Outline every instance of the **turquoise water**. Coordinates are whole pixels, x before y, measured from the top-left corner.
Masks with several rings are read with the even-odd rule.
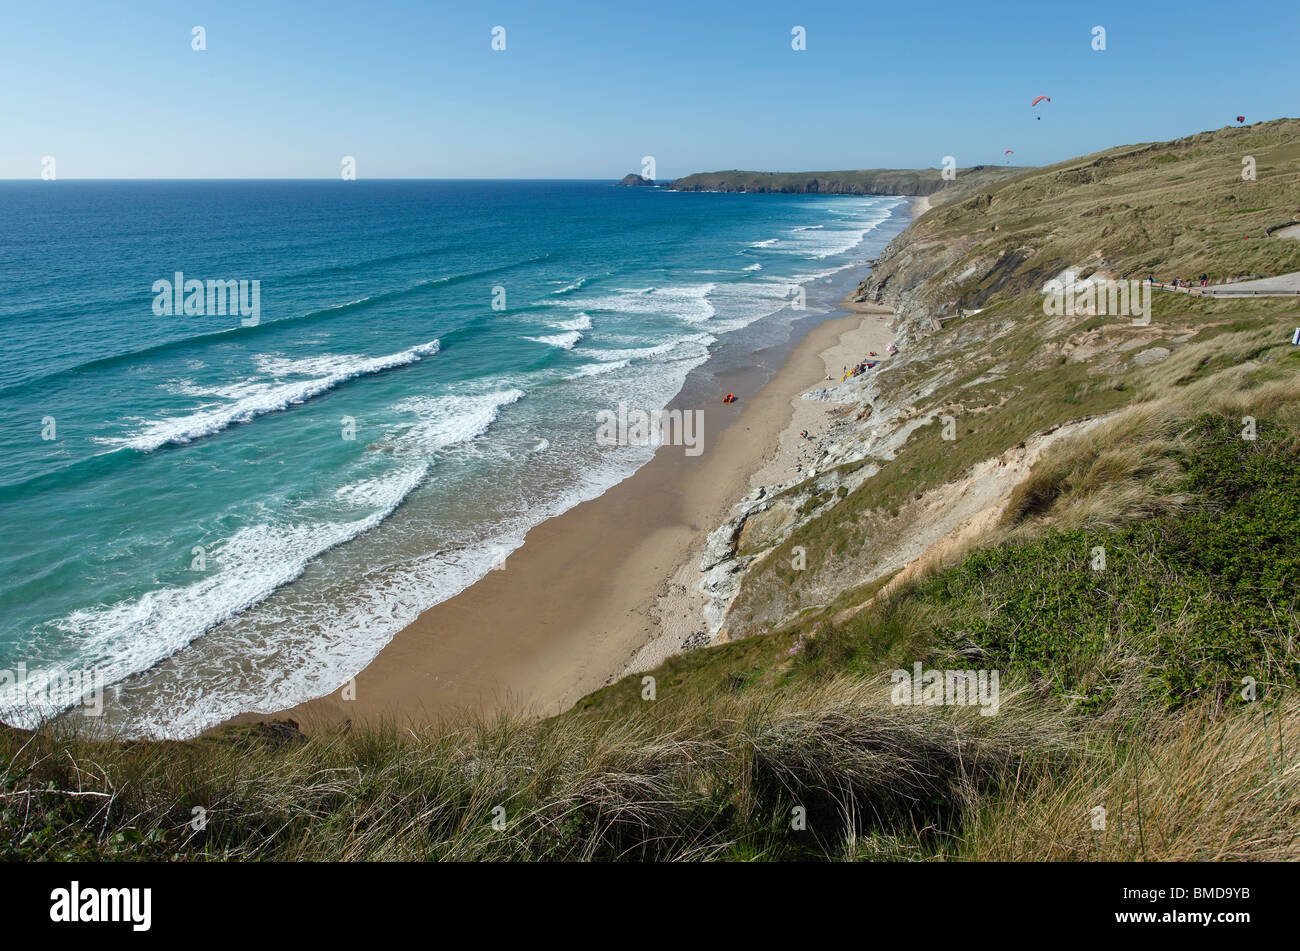
[[[518,545],[529,527],[607,489],[651,458],[648,447],[597,445],[595,414],[623,402],[649,410],[663,407],[724,340],[808,316],[789,310],[793,285],[808,286],[876,254],[906,221],[901,199],[685,194],[588,182],[0,182],[0,315],[7,345],[0,353],[0,670],[25,670],[26,687],[0,684],[0,719],[28,725],[43,712],[33,687],[91,669],[106,684],[117,724],[134,735],[187,736],[240,711],[275,711],[336,689],[421,611],[465,588]],[[177,274],[202,281],[257,281],[258,314],[166,313],[154,284]]]

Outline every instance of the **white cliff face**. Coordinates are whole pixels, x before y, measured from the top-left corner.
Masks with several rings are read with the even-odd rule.
[[[934,417],[915,414],[912,399],[929,394],[939,382],[927,385],[917,394],[898,393],[887,398],[881,395],[883,374],[907,364],[901,354],[882,367],[881,375],[865,374],[809,391],[803,398],[857,406],[857,412],[836,423],[821,437],[817,454],[805,477],[787,483],[762,486],[739,503],[740,513],[710,533],[701,560],[698,590],[708,598],[702,613],[710,640],[726,625],[727,615],[751,566],[762,562],[796,530],[821,515],[827,508],[881,471],[876,460],[892,460],[914,429],[931,423]],[[821,504],[809,506],[809,500],[822,498]]]
[[[934,329],[942,309],[934,303],[953,282],[938,279],[923,287],[919,283],[934,276],[936,267],[961,258],[957,249],[930,249],[923,260],[905,240],[894,252],[909,261],[890,260],[882,278],[872,275],[863,288],[910,267],[912,287],[884,293],[896,303],[896,354],[874,371],[818,387],[805,393],[803,399],[843,404],[849,411],[819,436],[795,479],[761,487],[738,502],[736,515],[710,534],[701,562],[697,590],[704,596],[703,619],[709,641],[723,631],[738,637],[757,627],[778,625],[800,610],[816,606],[817,595],[867,584],[905,568],[946,537],[966,530],[999,509],[1047,441],[1068,430],[1053,431],[1005,453],[974,466],[955,482],[933,488],[905,505],[907,514],[891,524],[890,538],[870,538],[870,551],[858,551],[802,581],[798,604],[777,598],[756,617],[749,607],[743,619],[731,616],[743,586],[803,526],[821,517],[842,498],[878,475],[882,464],[896,458],[916,431],[962,411],[952,402],[966,388],[995,381],[1016,370],[1007,362],[995,362],[1000,340],[1023,326],[1015,318],[961,323],[936,336]],[[987,256],[961,271],[968,276],[996,267],[999,259]],[[975,354],[988,371],[954,389],[970,372]]]

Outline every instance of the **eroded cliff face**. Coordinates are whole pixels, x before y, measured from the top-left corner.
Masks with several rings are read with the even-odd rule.
[[[855,293],[854,300],[889,306],[899,315],[898,333],[906,342],[941,329],[943,322],[981,309],[991,301],[1036,289],[1062,269],[1060,259],[1040,259],[1037,249],[1017,235],[1003,230],[997,219],[1004,197],[969,186],[963,191],[953,191],[934,200],[934,207],[887,246]]]
[[[1270,135],[1282,150],[1294,148],[1300,124],[1289,119],[1258,132],[1227,130],[1151,147],[1124,147],[995,182],[968,180],[921,203],[932,206],[886,247],[856,291],[855,300],[891,307],[897,354],[875,370],[806,394],[839,405],[838,418],[817,444],[816,457],[794,481],[757,490],[741,502],[736,515],[713,532],[700,566],[707,639],[733,639],[779,627],[811,609],[851,610],[898,573],[980,538],[996,526],[1001,508],[1045,447],[1170,384],[1158,373],[1201,333],[1232,324],[1231,314],[1187,314],[1170,306],[1149,326],[1135,326],[1130,314],[1052,314],[1044,307],[1044,285],[1066,273],[1087,279],[1144,279],[1151,267],[1196,274],[1216,263],[1234,272],[1294,270],[1289,242],[1243,241],[1220,221],[1234,206],[1236,185],[1221,173],[1240,151],[1243,137]],[[1286,181],[1268,185],[1271,206],[1287,205]]]
[[[742,501],[739,514],[713,531],[699,569],[705,573],[700,587],[710,596],[704,617],[710,638],[736,639],[781,624],[809,605],[829,604],[844,593],[891,575],[922,555],[931,544],[989,506],[997,479],[982,481],[980,492],[956,493],[956,501],[942,493],[907,500],[897,511],[845,505],[847,498],[861,499],[882,470],[921,429],[934,428],[944,408],[931,398],[955,378],[956,370],[930,366],[930,350],[915,345],[884,364],[878,374],[866,374],[810,391],[805,397],[839,404],[843,411],[819,441],[816,462],[794,482],[761,488]]]

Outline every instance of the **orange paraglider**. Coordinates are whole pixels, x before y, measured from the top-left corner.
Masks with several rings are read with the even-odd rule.
[[[1050,97],[1044,95],[1040,95],[1033,100],[1030,107],[1036,106],[1039,102],[1044,101],[1051,102]]]

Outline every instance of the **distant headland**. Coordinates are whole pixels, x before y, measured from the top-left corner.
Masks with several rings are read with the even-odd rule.
[[[820,194],[927,196],[949,187],[990,184],[1026,171],[1025,167],[980,165],[962,169],[952,169],[948,178],[941,169],[882,169],[778,173],[735,170],[692,174],[668,184],[669,190],[708,192]]]

